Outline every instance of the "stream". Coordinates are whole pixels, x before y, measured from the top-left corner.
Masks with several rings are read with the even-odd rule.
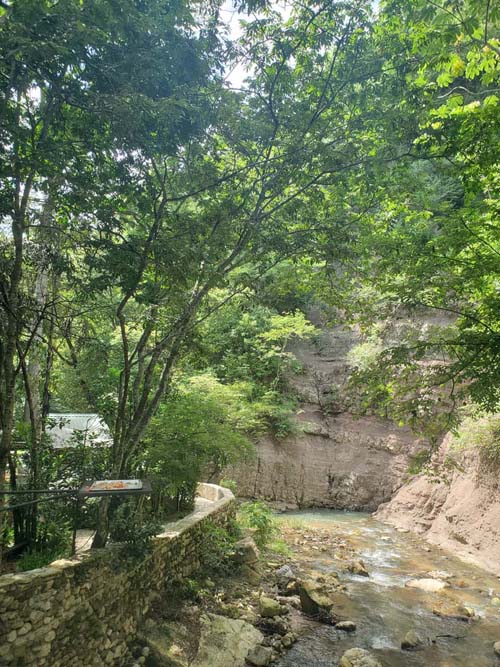
[[[342,615],[356,623],[357,631],[351,634],[341,632],[330,626],[324,625],[308,630],[277,664],[281,667],[334,667],[345,651],[353,647],[367,648],[385,667],[500,667],[500,658],[496,658],[493,651],[493,643],[500,640],[500,607],[495,605],[493,598],[500,595],[500,579],[437,548],[430,546],[418,537],[408,533],[402,533],[373,519],[367,514],[321,510],[315,511],[286,512],[286,519],[295,518],[309,528],[334,528],[337,533],[353,543],[370,574],[369,578],[343,572],[339,576],[346,586],[349,597],[347,608],[342,608]],[[430,571],[440,571],[452,576],[446,582],[450,585],[438,594],[405,587],[407,580],[426,577]],[[436,616],[432,610],[444,600],[473,609],[476,617],[467,621]],[[401,650],[401,641],[409,630],[415,630],[427,644],[420,650],[411,652]],[[319,553],[312,566],[319,570],[340,572],[339,563]]]

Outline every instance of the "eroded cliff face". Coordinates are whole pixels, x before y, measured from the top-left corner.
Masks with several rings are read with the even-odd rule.
[[[285,439],[262,438],[256,447],[257,453],[255,462],[230,470],[227,474],[237,482],[239,495],[281,502],[290,507],[321,507],[371,511],[389,499],[407,478],[407,470],[411,458],[427,445],[408,429],[399,427],[390,421],[373,416],[357,417],[349,413],[343,404],[342,387],[348,374],[347,353],[360,340],[357,332],[344,326],[324,331],[317,343],[299,343],[292,351],[303,363],[304,371],[290,380],[301,401],[300,409],[296,417],[298,429],[296,434]]]
[[[447,436],[432,461],[433,474],[419,474],[401,488],[390,502],[379,508],[376,518],[399,528],[407,529],[424,536],[429,542],[451,550],[462,558],[471,561],[500,576],[500,482],[498,474],[488,473],[481,469],[477,450],[458,452],[451,450],[451,437]]]

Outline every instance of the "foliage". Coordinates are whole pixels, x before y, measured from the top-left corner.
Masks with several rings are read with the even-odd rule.
[[[177,509],[192,507],[197,483],[202,476],[216,476],[228,465],[251,455],[252,450],[251,443],[246,434],[260,424],[246,396],[242,385],[223,385],[212,375],[206,374],[201,376],[194,376],[179,384],[152,420],[146,435],[145,452],[140,462],[144,475],[151,479],[156,496],[155,501],[159,508],[174,504]]]
[[[408,147],[407,154],[375,178],[374,207],[358,227],[362,261],[353,292],[351,307],[369,335],[371,326],[382,319],[407,317],[434,322],[434,326],[416,327],[389,343],[374,370],[375,384],[389,388],[388,402],[400,404],[401,419],[413,425],[417,413],[423,410],[424,419],[437,418],[436,435],[452,425],[457,408],[469,397],[491,411],[499,402],[498,347],[500,308],[498,296],[498,266],[500,230],[498,223],[499,190],[498,169],[500,117],[496,92],[500,78],[500,17],[497,7],[469,0],[461,4],[387,1],[383,3],[376,34],[394,72],[404,72],[405,85],[396,90],[389,88],[403,129],[395,141]],[[450,421],[442,420],[443,411],[450,413]]]
[[[17,570],[22,571],[22,572],[45,567],[55,560],[65,555],[63,550],[56,549],[52,551],[45,549],[43,550],[24,554],[21,558],[16,561]]]
[[[469,415],[462,420],[454,436],[452,443],[452,448],[460,450],[463,449],[475,449],[479,450],[480,462],[483,470],[491,473],[498,474],[500,467],[500,414],[488,414],[480,410],[472,410],[472,415],[469,407]]]
[[[147,515],[140,503],[133,499],[125,499],[118,502],[111,514],[110,521],[110,536],[112,541],[121,544],[119,555],[120,560],[133,561],[142,560],[152,547],[152,538],[161,531],[162,525],[158,520]]]
[[[411,475],[417,475],[421,473],[430,460],[431,453],[427,448],[416,453],[412,458],[408,467],[408,473]]]
[[[219,485],[223,487],[229,489],[235,496],[237,493],[237,482],[234,480],[226,478],[224,478],[219,481]]]
[[[240,532],[236,523],[228,528],[221,527],[211,521],[206,521],[203,526],[203,549],[201,553],[201,566],[204,574],[214,574],[225,575],[233,573],[236,567],[234,557],[234,546],[240,536]]]
[[[254,539],[258,546],[264,546],[276,535],[278,531],[275,519],[272,510],[263,502],[257,501],[243,503],[240,507],[241,522],[243,526],[247,527],[253,530]]]
[[[294,404],[287,380],[302,369],[292,351],[295,340],[316,335],[305,314],[322,300],[362,328],[365,339],[351,355],[356,408],[378,413],[439,437],[464,399],[471,395],[485,410],[494,411],[500,399],[499,202],[499,138],[500,12],[494,3],[384,0],[375,12],[368,2],[293,1],[286,19],[266,0],[236,2],[242,14],[241,37],[231,43],[219,16],[220,2],[155,0],[148,2],[98,0],[42,3],[27,0],[0,5],[0,485],[4,483],[17,427],[27,445],[30,484],[77,481],[90,470],[117,477],[147,472],[177,506],[191,503],[196,480],[248,452],[250,439],[267,428],[281,437],[291,433]],[[98,411],[114,436],[112,450],[88,462],[81,447],[51,462],[43,433],[52,400],[62,408]],[[409,327],[394,337],[379,327],[380,320],[427,316],[430,311],[447,314],[447,319],[427,328]],[[224,77],[236,64],[248,74],[237,90]]]

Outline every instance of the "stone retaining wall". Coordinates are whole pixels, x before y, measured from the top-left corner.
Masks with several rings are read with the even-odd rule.
[[[200,484],[198,490],[200,496],[211,501],[179,521],[166,526],[165,532],[155,538],[153,549],[143,561],[126,570],[117,570],[107,549],[72,559],[55,561],[45,568],[0,576],[0,665],[7,667],[101,667],[105,665],[121,666],[128,664],[128,643],[132,640],[155,600],[166,596],[173,583],[194,573],[199,567],[199,558],[203,548],[204,532],[208,522],[224,525],[232,518],[235,510],[233,494],[227,489],[208,484]]]

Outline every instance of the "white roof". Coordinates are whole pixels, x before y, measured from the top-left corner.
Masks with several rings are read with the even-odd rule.
[[[84,434],[85,442],[89,444],[95,443],[102,444],[111,445],[112,439],[108,428],[104,422],[97,414],[89,413],[75,413],[65,414],[51,413],[48,415],[49,421],[47,428],[47,433],[52,437],[52,444],[54,448],[63,448],[75,446],[75,441],[70,441],[75,432],[80,432]]]

